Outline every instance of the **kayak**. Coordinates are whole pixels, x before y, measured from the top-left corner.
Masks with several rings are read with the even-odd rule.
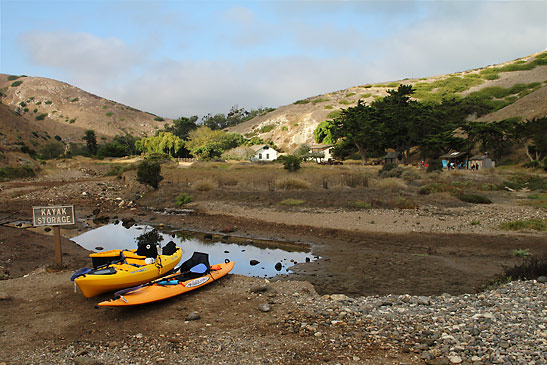
[[[73,274],[71,278],[79,288],[84,296],[88,298],[104,293],[130,287],[151,281],[167,274],[175,268],[182,258],[182,249],[178,248],[174,248],[170,254],[163,254],[153,257],[149,257],[137,254],[136,250],[113,250],[100,253],[94,253],[90,255],[93,261],[94,269],[84,268],[80,269]]]
[[[199,276],[190,272],[186,273],[177,273],[171,274],[151,283],[138,287],[122,290],[116,293],[117,298],[101,302],[97,306],[106,307],[119,307],[145,304],[163,300],[183,294],[201,287],[213,282],[221,278],[227,274],[234,268],[234,261],[232,261],[210,266],[209,270]]]

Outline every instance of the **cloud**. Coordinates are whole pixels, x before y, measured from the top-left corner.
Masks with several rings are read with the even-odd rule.
[[[143,56],[138,52],[130,48],[122,41],[113,37],[102,39],[87,33],[50,32],[38,31],[30,31],[20,35],[19,40],[31,62],[37,65],[49,67],[63,71],[73,78],[85,83],[94,82],[103,82],[118,78],[126,73],[136,64],[143,60]]]

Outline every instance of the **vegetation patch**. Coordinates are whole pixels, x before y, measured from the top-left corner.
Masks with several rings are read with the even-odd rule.
[[[261,133],[267,133],[271,131],[275,128],[275,126],[274,124],[271,124],[263,126],[260,130]]]
[[[532,253],[530,253],[529,249],[516,249],[514,250],[513,251],[513,256],[522,257],[527,257],[532,256]]]
[[[40,114],[34,118],[37,120],[44,120],[48,115],[48,113],[42,113]]]
[[[356,209],[372,209],[372,205],[370,203],[363,201],[348,201],[348,207]]]
[[[304,100],[299,100],[294,102],[293,104],[298,105],[308,104],[311,101],[307,99],[302,99]]]
[[[525,230],[530,230],[543,231],[547,230],[547,223],[545,219],[532,218],[525,220],[518,220],[510,222],[504,222],[499,225],[500,228],[504,230],[518,231]]]
[[[31,167],[27,166],[15,167],[8,166],[0,168],[0,181],[4,181],[16,179],[20,178],[24,178],[35,177],[36,175],[35,171]]]
[[[12,87],[16,87],[22,84],[24,82],[21,80],[17,80],[19,81],[14,81],[10,86]]]
[[[326,102],[330,100],[326,98],[318,98],[311,101],[313,102],[311,103],[315,104],[323,102]]]
[[[471,194],[467,193],[467,194],[462,193],[460,194],[456,194],[456,197],[460,200],[468,203],[475,204],[491,204],[492,202],[490,199],[484,196],[475,194]]]
[[[185,193],[183,192],[178,195],[176,199],[176,205],[180,207],[181,206],[185,205],[192,202],[193,200],[193,196]]]
[[[505,268],[503,276],[509,281],[514,280],[533,280],[538,278],[541,276],[547,276],[547,256],[540,258],[534,256],[525,258],[524,262],[511,268]]]
[[[290,198],[292,199],[286,199],[280,202],[279,204],[289,206],[298,206],[303,204],[307,201],[300,199],[294,199]]]
[[[79,101],[79,98],[77,97],[75,97],[69,101],[72,102],[70,103],[75,102]]]

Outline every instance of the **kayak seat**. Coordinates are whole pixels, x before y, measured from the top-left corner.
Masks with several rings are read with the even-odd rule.
[[[176,251],[177,250],[175,242],[171,241],[169,241],[162,249],[162,255],[173,255]]]
[[[113,267],[109,267],[104,269],[99,270],[95,270],[88,273],[88,275],[111,275],[116,273],[116,269],[112,268]]]

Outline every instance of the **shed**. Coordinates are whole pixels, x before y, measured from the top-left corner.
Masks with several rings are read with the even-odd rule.
[[[443,168],[467,168],[469,153],[467,152],[463,152],[453,151],[455,152],[450,152],[439,157],[442,161]]]
[[[384,157],[383,157],[385,165],[386,164],[397,164],[399,161],[399,157],[398,159],[399,154],[398,153],[393,151],[388,151]]]
[[[254,145],[250,147],[254,152],[254,155],[249,159],[252,161],[272,161],[276,160],[278,156],[278,152],[276,150],[265,144],[261,144],[263,145]]]
[[[474,166],[474,169],[485,169],[494,168],[495,166],[495,161],[491,159],[489,155],[487,154],[478,154],[469,158],[468,164],[468,168],[472,170],[472,166]]]

